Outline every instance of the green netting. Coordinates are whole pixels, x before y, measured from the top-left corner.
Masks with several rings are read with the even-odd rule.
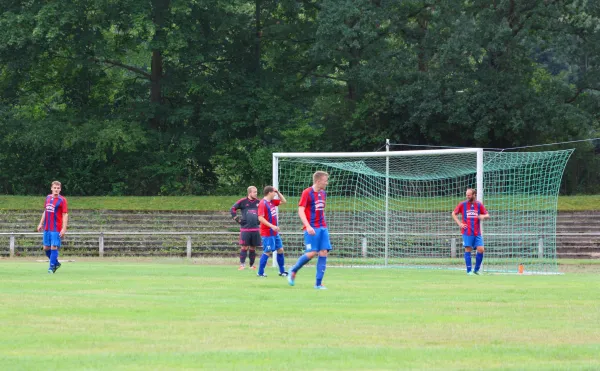
[[[278,163],[279,188],[290,201],[280,208],[280,219],[286,250],[292,254],[300,254],[303,248],[301,226],[297,213],[297,202],[302,190],[310,186],[312,174],[319,169],[330,173],[327,195],[326,216],[334,249],[331,253],[330,263],[345,266],[446,268],[464,268],[462,241],[459,230],[451,217],[451,212],[464,197],[466,188],[476,188],[476,153],[429,154],[426,150],[410,156],[343,158],[292,158],[280,157]],[[486,251],[484,265],[484,271],[515,272],[521,263],[529,273],[556,273],[556,220],[558,191],[564,169],[572,150],[543,152],[484,152],[483,191],[483,202],[492,217],[483,224]]]

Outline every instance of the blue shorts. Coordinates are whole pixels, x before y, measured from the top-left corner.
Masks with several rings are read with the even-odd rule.
[[[332,250],[328,230],[327,228],[314,228],[315,232],[315,235],[311,235],[304,231],[305,252],[309,252],[313,251],[316,252],[324,250]]]
[[[263,236],[262,239],[263,253],[267,253],[275,251],[279,249],[283,248],[283,246],[281,238],[278,234],[274,236],[266,236],[268,237]]]
[[[484,246],[484,243],[483,238],[481,235],[475,236],[462,235],[463,241],[463,246],[466,247],[471,247],[475,248],[480,246]]]
[[[59,232],[48,231],[44,231],[43,234],[43,246],[51,246],[60,247],[61,245],[61,240]]]

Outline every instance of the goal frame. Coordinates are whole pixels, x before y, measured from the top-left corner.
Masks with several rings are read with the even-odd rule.
[[[478,201],[483,202],[483,198],[485,193],[484,182],[484,162],[483,160],[484,152],[483,148],[440,149],[427,150],[393,151],[389,151],[389,140],[386,140],[386,152],[277,152],[272,154],[272,181],[273,185],[277,190],[279,187],[279,159],[284,158],[363,158],[367,157],[376,158],[386,158],[386,170],[385,179],[386,183],[385,196],[384,225],[384,266],[388,266],[389,250],[389,182],[390,178],[389,169],[389,159],[394,157],[415,156],[445,155],[458,154],[476,154],[476,196]],[[276,259],[273,259],[273,266],[275,266]]]

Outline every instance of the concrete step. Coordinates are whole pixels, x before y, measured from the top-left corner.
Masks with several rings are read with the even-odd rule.
[[[213,220],[220,220],[231,219],[230,213],[198,214],[172,214],[150,213],[134,213],[112,214],[77,212],[70,211],[69,215],[73,217],[83,217],[96,220],[127,220],[144,219],[167,220],[204,220],[208,221]],[[6,220],[33,220],[41,218],[41,211],[36,213],[26,214],[12,213],[4,211],[0,211],[0,218]]]
[[[573,253],[557,253],[557,258],[562,259],[600,259],[600,252],[588,253],[582,253],[577,252]]]
[[[239,232],[239,226],[232,222],[228,212],[140,212],[71,210],[70,232],[107,231],[151,232],[158,231],[171,232],[175,231],[188,232]],[[580,249],[570,257],[580,254],[590,257],[596,251],[600,252],[600,236],[587,235],[583,233],[596,233],[600,232],[600,212],[577,212],[575,213],[559,213],[557,219],[557,248],[560,254],[570,254],[571,249]],[[173,251],[185,250],[186,235],[138,235],[124,236],[104,235],[105,249],[136,251],[140,254],[144,254],[143,249],[169,254]],[[21,212],[13,212],[2,210],[0,214],[0,232],[33,232],[39,220],[41,211]],[[214,248],[218,251],[237,251],[238,234],[226,235],[208,234],[210,235],[192,235],[192,249],[201,248]],[[66,250],[76,250],[82,253],[89,250],[91,255],[97,254],[99,235],[68,235],[64,240]],[[40,236],[20,236],[16,235],[16,247],[28,253],[40,251]],[[332,235],[332,240],[340,250],[358,243],[360,236],[345,237]],[[434,254],[443,238],[438,236],[431,238],[422,238],[418,246],[428,248]],[[302,236],[298,234],[284,236],[284,244],[292,250],[302,245]],[[295,232],[300,232],[299,223],[293,224],[297,217],[293,211],[281,213],[282,217]],[[436,225],[436,230],[446,230],[449,235],[456,232],[453,222],[449,219]],[[426,234],[431,230],[428,225],[410,227],[409,232]],[[339,218],[347,218],[349,223],[356,223],[359,219],[350,217],[350,213],[334,213],[329,216]],[[0,236],[0,256],[7,250],[9,236]],[[411,236],[391,236],[390,242],[401,244]],[[342,227],[332,227],[329,233],[348,232]],[[512,230],[525,230],[522,225],[516,224]],[[408,213],[398,213],[394,218],[401,219]],[[488,241],[492,242],[500,239],[490,236]],[[445,247],[438,250],[445,254]],[[363,218],[370,213],[362,213]],[[572,235],[559,235],[566,232]],[[355,246],[348,249],[361,247]]]
[[[570,251],[574,249],[583,250],[592,252],[595,251],[600,252],[600,248],[596,245],[572,245],[570,246],[561,245],[557,246],[557,252],[565,252]]]
[[[561,226],[564,227],[590,226],[594,226],[598,227],[600,224],[600,219],[591,220],[589,219],[571,219],[567,220],[557,220],[557,227]]]
[[[222,226],[190,227],[192,226],[164,226],[158,227],[145,225],[145,226],[110,227],[106,227],[100,228],[96,227],[76,226],[70,225],[68,231],[71,232],[108,232],[106,231],[115,232],[239,232],[239,228],[230,228]],[[19,228],[15,227],[7,229],[1,230],[4,233],[8,233],[12,232],[17,233],[30,232],[36,232],[35,229],[28,225],[28,228],[24,227]]]
[[[600,240],[596,239],[597,240],[589,239],[585,239],[581,238],[583,239],[579,239],[559,240],[557,242],[557,246],[593,246],[597,248],[600,248]]]
[[[600,250],[600,241],[585,241],[577,242],[579,241],[575,241],[571,242],[563,242],[557,243],[557,249],[564,248],[584,246],[592,248],[595,248]]]
[[[78,218],[71,215],[70,218],[70,222],[78,224],[101,225],[108,225],[125,223],[130,224],[224,224],[237,225],[234,221],[229,218],[209,219],[187,219],[183,220],[154,218],[150,216],[143,218],[126,218],[115,220],[111,220],[90,218],[86,216]],[[33,224],[38,225],[40,218],[36,217],[37,218],[25,219],[0,218],[0,223],[9,225],[16,224]]]

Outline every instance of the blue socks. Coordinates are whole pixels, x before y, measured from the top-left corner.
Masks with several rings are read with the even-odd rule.
[[[279,254],[279,252],[276,257],[279,268],[279,272],[282,273],[285,271],[284,266],[284,255],[283,253]]]
[[[263,253],[260,259],[258,273],[258,275],[264,275],[265,270],[269,257],[270,256],[264,253]],[[277,254],[277,257],[276,257],[279,268],[280,273],[284,273],[284,255],[282,254]]]
[[[310,261],[310,260],[305,254],[301,256],[296,263],[291,269],[292,272],[298,272],[304,265]]]
[[[324,275],[325,274],[327,257],[325,257],[319,256],[317,261],[316,274],[316,284],[317,286],[321,286]]]
[[[263,253],[260,259],[258,274],[260,276],[264,275],[264,271],[269,257],[267,254]]]
[[[56,266],[58,262],[58,254],[59,256],[58,250],[49,250],[51,251],[50,262],[50,266],[51,268]]]
[[[322,256],[318,256],[316,270],[316,286],[321,286],[323,278],[325,273],[326,267],[327,257]],[[300,257],[296,263],[291,269],[291,273],[296,273],[306,264],[311,260],[311,259],[305,254]]]
[[[45,253],[49,260],[50,262],[51,258],[51,250],[44,250]]]
[[[464,254],[464,258],[465,260],[467,273],[471,272],[472,267],[471,256],[471,252],[465,252]]]
[[[474,271],[477,272],[478,272],[481,266],[483,259],[483,255],[485,254],[477,252],[476,257],[476,262]]]

